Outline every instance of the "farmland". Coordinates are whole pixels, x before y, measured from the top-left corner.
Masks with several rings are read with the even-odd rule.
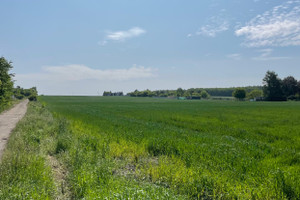
[[[56,122],[46,122],[45,127],[56,124],[55,128],[50,129],[48,137],[53,137],[43,144],[49,147],[42,151],[57,159],[68,172],[65,179],[73,199],[129,199],[230,199],[234,198],[243,199],[297,199],[300,195],[300,102],[249,102],[204,100],[198,101],[184,101],[164,99],[148,98],[113,97],[66,97],[44,96],[40,98],[40,110],[51,111],[47,115],[53,115]],[[45,196],[56,196],[49,191]],[[54,185],[47,178],[46,184]],[[36,118],[42,118],[44,111]],[[35,141],[37,136],[42,144],[42,137],[37,135]],[[46,175],[50,176],[48,167]],[[36,106],[33,102],[31,107]]]
[[[169,188],[175,193],[194,198],[275,198],[294,198],[300,196],[300,136],[300,106],[298,102],[271,103],[265,102],[201,101],[181,101],[162,99],[103,98],[95,97],[43,97],[42,100],[57,117],[62,117],[68,119],[73,139],[61,138],[61,146],[66,150],[72,173],[72,184],[75,191],[83,186],[81,179],[85,179],[86,190],[80,195],[84,196],[99,189],[97,182],[97,171],[104,170],[112,177],[106,177],[102,180],[109,186],[109,179],[119,176],[126,176],[134,182],[152,183],[165,188]],[[104,165],[113,165],[109,167]]]

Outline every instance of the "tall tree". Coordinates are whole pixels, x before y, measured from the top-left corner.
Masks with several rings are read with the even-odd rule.
[[[298,89],[297,85],[297,81],[293,76],[289,76],[285,78],[282,81],[282,86],[283,92],[286,98],[287,97],[296,95]]]
[[[263,80],[263,89],[264,97],[269,101],[280,101],[285,100],[282,88],[282,81],[274,71],[267,71],[267,72]]]
[[[10,74],[9,72],[13,67],[12,68],[12,63],[7,61],[4,57],[1,57],[0,60],[0,105],[8,104],[10,102],[12,94],[13,94],[13,79],[12,81],[13,74]]]
[[[184,93],[184,90],[182,88],[178,88],[176,91],[177,98],[178,97],[182,97]]]

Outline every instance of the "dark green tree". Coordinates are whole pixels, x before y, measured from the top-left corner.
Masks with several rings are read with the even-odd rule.
[[[37,99],[38,94],[37,89],[36,87],[33,87],[27,90],[31,91],[29,93],[28,99],[31,101],[36,101]]]
[[[10,74],[9,71],[13,68],[12,63],[13,62],[9,62],[3,57],[1,57],[0,60],[0,105],[5,105],[10,103],[13,92],[13,79],[12,81],[13,74]]]
[[[282,88],[282,81],[274,71],[267,71],[267,72],[263,80],[263,89],[264,97],[269,101],[282,101],[287,99],[284,96]]]
[[[176,91],[177,98],[178,97],[182,97],[184,94],[184,90],[182,88],[178,88]]]
[[[282,89],[285,97],[288,98],[289,98],[296,95],[298,89],[297,85],[297,81],[293,76],[289,76],[285,78],[282,81]]]
[[[232,94],[234,97],[240,100],[241,100],[245,99],[246,95],[246,90],[242,88],[236,88]]]

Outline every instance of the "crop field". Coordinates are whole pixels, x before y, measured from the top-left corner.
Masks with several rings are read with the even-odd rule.
[[[29,110],[12,135],[0,165],[0,199],[198,199],[300,199],[300,102],[249,102],[200,100],[191,101],[149,98],[111,97],[64,97],[42,96],[39,103],[30,103]]]
[[[185,101],[149,98],[109,97],[46,97],[40,99],[61,122],[62,129],[56,147],[56,156],[65,163],[69,172],[68,179],[74,198],[81,198],[92,199],[97,197],[123,199],[127,198],[166,199],[230,199],[234,198],[243,199],[296,199],[300,197],[300,106],[299,102],[247,102],[225,101]]]

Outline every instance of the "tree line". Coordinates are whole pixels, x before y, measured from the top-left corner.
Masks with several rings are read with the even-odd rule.
[[[14,82],[13,80],[14,74],[10,73],[10,71],[13,67],[11,62],[7,61],[4,57],[0,57],[0,104],[1,108],[3,108],[10,105],[11,101],[15,98],[18,99],[29,98],[29,100],[36,100],[37,96],[37,91],[36,87],[33,87],[29,89],[24,89],[18,86],[19,87],[14,88]]]
[[[124,96],[123,92],[118,92],[104,91],[103,94],[103,96]]]
[[[288,76],[283,79],[280,79],[277,74],[273,71],[268,71],[263,79],[263,84],[262,91],[258,90],[255,90],[251,91],[248,95],[246,90],[242,88],[237,88],[232,94],[236,99],[242,100],[246,98],[247,95],[249,99],[256,99],[270,101],[279,101],[296,100],[300,100],[300,81],[298,81],[292,76]]]
[[[236,87],[224,88],[194,88],[186,89],[179,88],[176,90],[156,90],[152,91],[148,89],[141,91],[136,90],[127,94],[128,96],[137,97],[184,97],[188,99],[202,99],[208,98],[211,96],[234,97],[239,100],[250,99],[256,100],[275,101],[300,100],[300,80],[298,81],[292,76],[288,76],[281,80],[274,71],[267,71],[265,76],[263,79],[263,86],[251,86],[235,88]]]
[[[232,87],[229,88],[195,88],[185,89],[179,88],[176,90],[156,90],[152,91],[148,89],[142,91],[136,90],[127,94],[128,96],[137,97],[184,97],[188,99],[201,99],[201,98],[205,99],[210,97],[211,96],[232,97],[233,92],[238,88]],[[249,86],[241,88],[244,89],[249,95],[253,91],[261,91],[262,93],[262,87],[260,86]]]

